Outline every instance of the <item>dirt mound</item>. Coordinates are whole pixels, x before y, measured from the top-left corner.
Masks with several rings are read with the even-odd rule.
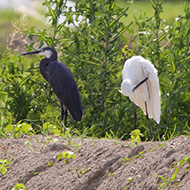
[[[162,185],[167,189],[174,190],[172,189],[186,190],[190,189],[190,172],[188,168],[189,164],[185,162],[179,166],[179,161],[190,156],[190,139],[185,136],[176,137],[170,141],[162,142],[143,142],[136,146],[131,146],[129,141],[90,139],[72,139],[69,146],[67,141],[61,137],[51,137],[35,136],[33,137],[27,137],[19,139],[0,139],[0,159],[11,159],[11,162],[8,166],[7,172],[4,175],[0,174],[0,190],[8,190],[14,187],[16,183],[23,183],[27,190],[103,190],[157,190]],[[177,172],[174,179],[174,172]]]

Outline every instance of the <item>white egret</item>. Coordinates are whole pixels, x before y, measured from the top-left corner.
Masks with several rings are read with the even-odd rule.
[[[134,114],[134,128],[136,128],[136,123],[137,117],[134,103],[135,104],[141,108],[145,115],[146,115],[150,132],[150,136],[152,139],[152,133],[149,121],[149,118],[153,118],[156,122],[158,125],[160,121],[161,108],[160,97],[159,84],[159,80],[157,75],[157,71],[151,62],[147,60],[140,56],[133,56],[133,57],[129,59],[125,62],[124,67],[122,71],[122,78],[123,78],[121,86],[121,90],[120,92],[124,95],[129,97],[133,104]]]

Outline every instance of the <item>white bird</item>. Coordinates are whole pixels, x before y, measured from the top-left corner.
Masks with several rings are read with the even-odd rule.
[[[160,97],[159,84],[159,80],[157,75],[157,71],[153,65],[149,60],[147,60],[140,56],[133,56],[125,62],[124,67],[122,71],[122,78],[123,78],[121,86],[121,90],[120,92],[124,95],[129,97],[133,104],[134,112],[134,128],[136,128],[136,123],[137,117],[135,109],[135,104],[140,107],[146,116],[147,118],[150,131],[150,136],[152,136],[151,128],[149,122],[149,118],[153,118],[156,122],[158,125],[160,121],[161,108]]]

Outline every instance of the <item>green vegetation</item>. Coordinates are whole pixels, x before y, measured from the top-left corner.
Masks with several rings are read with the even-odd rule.
[[[177,162],[177,167],[176,167],[174,172],[171,178],[167,177],[169,176],[165,177],[159,175],[158,177],[162,179],[162,180],[163,181],[158,184],[159,188],[159,190],[164,190],[169,188],[172,184],[176,186],[176,188],[179,182],[178,180],[176,183],[175,179],[176,180],[178,172],[181,170],[183,165],[185,164],[187,165],[186,168],[187,171],[190,167],[190,156],[187,157],[182,159],[181,160],[178,164]]]
[[[160,83],[162,106],[161,122],[158,127],[151,119],[151,124],[156,140],[165,140],[177,135],[186,134],[190,134],[189,120],[190,110],[189,88],[190,80],[190,70],[189,63],[190,57],[189,44],[190,32],[189,28],[190,22],[190,8],[187,4],[183,8],[183,13],[178,16],[178,19],[174,20],[171,25],[163,20],[162,14],[166,11],[161,0],[153,0],[150,8],[153,12],[149,15],[144,13],[136,14],[134,19],[129,18],[133,15],[130,11],[134,8],[122,8],[115,5],[114,0],[105,1],[97,0],[92,0],[88,2],[84,0],[76,1],[75,13],[70,8],[66,13],[65,1],[58,1],[46,0],[43,5],[49,10],[46,15],[50,20],[52,30],[48,30],[45,27],[41,29],[33,27],[27,28],[24,24],[24,19],[21,19],[22,24],[15,28],[15,32],[21,34],[25,33],[31,40],[31,42],[27,42],[26,47],[28,51],[34,49],[34,45],[40,47],[48,45],[56,48],[59,53],[59,59],[65,63],[73,73],[77,82],[81,96],[84,112],[84,116],[81,122],[76,124],[70,116],[68,122],[69,134],[96,137],[115,136],[119,138],[128,139],[133,128],[133,113],[132,106],[128,98],[122,96],[119,92],[122,77],[121,73],[124,61],[129,57],[136,55],[141,55],[150,60],[157,67]],[[9,49],[1,55],[0,68],[0,136],[3,137],[13,134],[14,137],[18,137],[23,134],[59,134],[60,120],[60,110],[57,99],[50,87],[39,73],[39,66],[40,58],[34,57],[26,59],[18,56],[15,52]],[[149,133],[146,118],[140,109],[138,109],[138,120],[137,125],[144,135],[144,139],[148,139]],[[61,24],[58,23],[58,18],[65,11],[66,20]],[[84,20],[78,25],[75,23],[82,14]],[[68,24],[73,24],[73,27],[68,27]],[[50,6],[55,5],[54,11]],[[75,20],[72,15],[76,15]]]
[[[138,1],[131,1],[121,0],[117,0],[116,3],[118,6],[123,7],[129,7],[127,19],[122,19],[122,23],[123,22],[126,24],[134,20],[134,16],[138,17],[142,14],[146,14],[146,16],[150,17],[154,15],[154,10],[152,9],[152,5],[150,0]],[[174,0],[168,1],[164,0],[162,7],[163,7],[163,11],[161,15],[160,15],[162,19],[166,20],[166,23],[171,24],[173,24],[177,15],[182,15],[183,13],[184,1]]]
[[[20,183],[18,183],[11,189],[14,190],[25,190],[25,188],[24,184]]]
[[[64,161],[64,163],[68,163],[70,161],[68,160],[72,158],[73,159],[77,158],[75,157],[77,156],[73,153],[75,152],[68,151],[67,152],[63,152],[58,155],[57,158],[58,161],[62,158],[66,159]]]
[[[131,145],[133,146],[138,145],[139,142],[141,142],[141,137],[143,137],[143,135],[140,131],[139,129],[136,129],[132,131],[131,134]]]
[[[0,159],[0,172],[3,176],[7,171],[8,167],[8,163],[9,164],[13,163],[9,160],[5,159]]]
[[[128,157],[124,157],[123,160],[124,160],[123,163],[124,165],[126,162],[130,162],[130,161],[140,157],[142,159],[144,156],[144,152],[143,151],[141,152],[137,152],[139,153],[129,158]]]

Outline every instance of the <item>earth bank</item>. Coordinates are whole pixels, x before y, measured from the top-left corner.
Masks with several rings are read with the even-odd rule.
[[[111,139],[72,139],[69,146],[68,141],[60,137],[29,136],[19,139],[0,139],[0,159],[7,159],[12,161],[8,166],[7,171],[4,175],[0,174],[0,190],[7,190],[11,189],[18,183],[24,183],[26,190],[115,190],[157,190],[163,185],[162,189],[179,190],[186,190],[190,189],[190,171],[188,167],[189,165],[186,161],[179,167],[179,161],[190,156],[190,138],[186,136],[177,137],[169,141],[159,142],[142,142],[135,146],[131,146],[130,141],[123,141]],[[175,179],[171,180],[175,171],[177,171]]]

